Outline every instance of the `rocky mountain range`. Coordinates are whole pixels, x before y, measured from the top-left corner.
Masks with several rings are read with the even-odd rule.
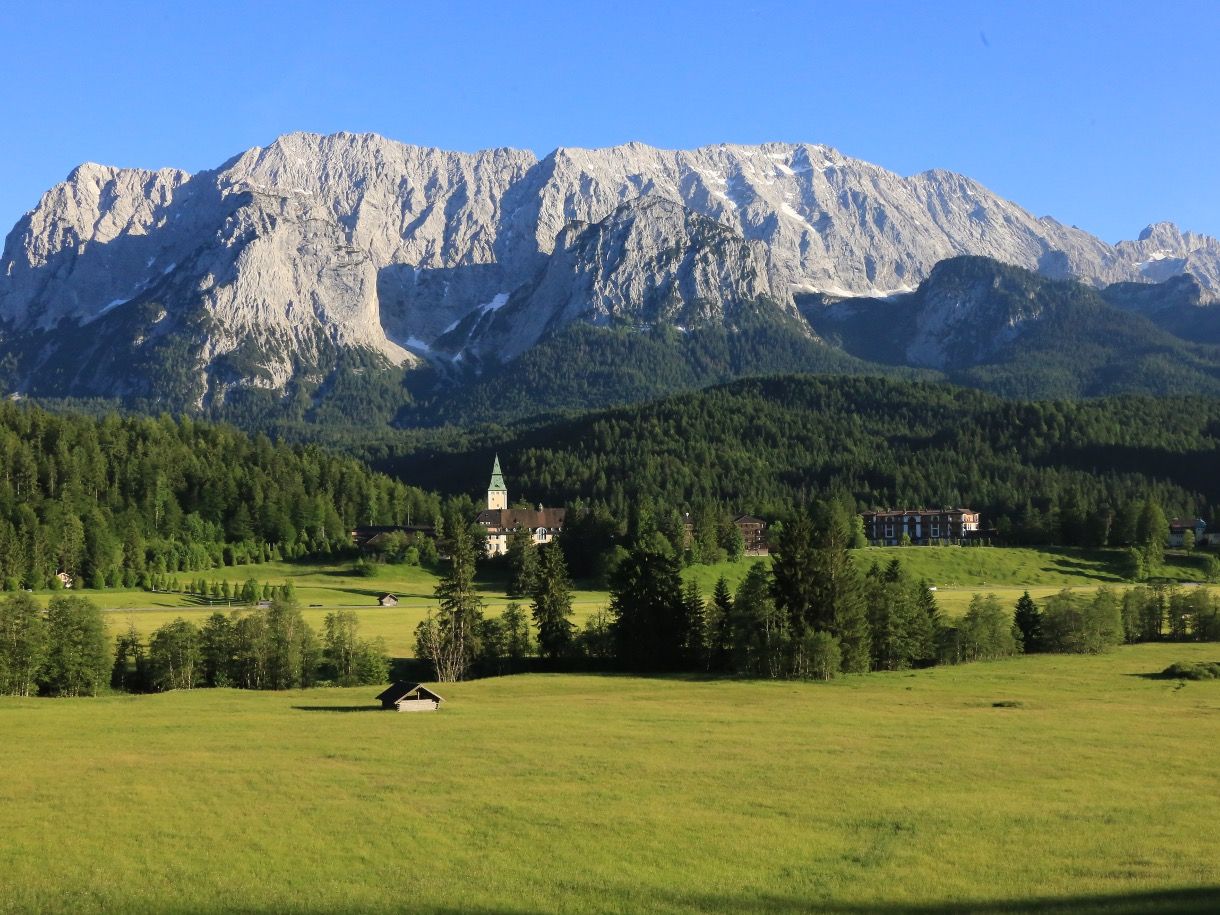
[[[729,328],[761,309],[810,337],[796,300],[807,295],[883,297],[912,291],[946,258],[977,254],[1058,279],[1074,278],[1091,285],[1146,284],[1189,274],[1202,300],[1220,290],[1220,242],[1163,224],[1150,226],[1138,239],[1113,245],[1047,217],[1038,218],[965,177],[938,170],[905,177],[815,144],[716,145],[689,151],[661,150],[635,143],[604,149],[558,149],[543,158],[510,148],[463,153],[406,145],[374,135],[289,134],[200,174],[81,165],[17,223],[6,239],[0,266],[0,343],[8,353],[8,388],[46,393],[132,396],[162,393],[168,376],[181,399],[201,405],[238,386],[282,390],[298,377],[324,373],[344,349],[367,350],[401,366],[427,361],[451,371],[509,361],[572,322],[619,327]],[[1192,313],[1177,309],[1172,320],[1189,325]]]

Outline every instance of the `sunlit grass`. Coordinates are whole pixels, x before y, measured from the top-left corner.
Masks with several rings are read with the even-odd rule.
[[[0,854],[2,911],[446,911],[453,912],[802,911],[839,905],[867,911],[887,906],[1112,894],[1220,885],[1214,838],[1220,773],[1210,760],[1220,742],[1220,683],[1178,683],[1141,677],[1177,660],[1220,660],[1213,645],[1152,645],[1124,648],[1104,657],[1045,656],[899,674],[874,674],[815,684],[588,676],[519,676],[443,686],[447,706],[430,716],[336,709],[371,707],[375,688],[270,694],[214,691],[88,700],[0,700],[0,806],[6,827]]]
[[[904,548],[869,548],[852,553],[862,568],[899,559],[911,574],[937,587],[937,600],[947,617],[961,616],[975,593],[994,593],[1006,604],[1013,605],[1025,589],[1039,599],[1066,587],[1089,592],[1104,583],[1121,589],[1130,586],[1114,575],[1115,551],[1047,550],[1017,548],[908,547]],[[220,568],[204,572],[178,574],[181,582],[202,577],[208,581],[293,583],[307,620],[319,629],[326,613],[337,608],[356,609],[365,635],[383,637],[392,656],[402,657],[413,653],[415,625],[436,605],[432,593],[438,578],[436,570],[409,566],[378,566],[373,577],[356,576],[350,561],[281,562]],[[128,590],[84,591],[106,611],[112,634],[132,623],[144,635],[180,616],[200,624],[215,609],[226,611],[240,604],[207,604],[187,595]],[[695,565],[683,570],[684,578],[698,582],[705,597],[710,598],[716,581],[722,574],[735,590],[755,561],[770,562],[768,557],[747,556],[738,562],[707,566]],[[582,587],[573,593],[574,622],[579,626],[592,614],[610,604],[608,592]],[[500,614],[509,601],[502,580],[491,578],[479,582],[489,616]],[[1173,555],[1161,571],[1168,577],[1189,581],[1199,571],[1187,557]],[[397,608],[379,608],[376,598],[390,591],[400,599]]]

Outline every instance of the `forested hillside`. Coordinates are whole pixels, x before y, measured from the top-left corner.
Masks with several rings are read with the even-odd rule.
[[[242,562],[326,552],[348,543],[348,531],[355,523],[400,523],[408,517],[433,519],[439,508],[438,498],[366,469],[358,460],[333,455],[314,447],[274,444],[265,436],[250,437],[232,428],[189,420],[104,417],[52,414],[36,408],[8,403],[0,406],[0,583],[9,588],[56,585],[55,573],[62,571],[90,587],[145,584],[149,574],[209,568],[223,562]]]
[[[408,450],[394,456],[388,443],[377,449],[377,464],[419,485],[478,492],[484,484],[491,447],[498,448],[515,496],[556,503],[580,499],[604,502],[621,518],[642,500],[689,509],[712,504],[779,517],[818,494],[837,490],[851,495],[860,507],[971,505],[1014,541],[1094,544],[1125,541],[1137,504],[1152,495],[1171,515],[1198,513],[1210,518],[1220,503],[1220,401],[1206,398],[1110,398],[1079,402],[1016,402],[953,386],[862,377],[790,376],[740,381],[703,391],[519,430],[413,440]]]
[[[1182,281],[1162,284],[1120,284],[1114,289],[1100,290],[1071,280],[1056,280],[984,257],[957,257],[940,262],[915,292],[883,299],[822,300],[819,296],[805,297],[803,312],[814,330],[852,355],[875,364],[917,366],[940,370],[953,382],[1017,398],[1070,398],[1125,394],[1220,394],[1220,349],[1202,342],[1208,340],[1207,322],[1216,320],[1217,308],[1175,305],[1167,310],[1161,327],[1130,302],[1138,295],[1152,303],[1143,308],[1174,305],[1181,296]]]

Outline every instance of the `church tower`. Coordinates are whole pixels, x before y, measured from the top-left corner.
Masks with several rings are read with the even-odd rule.
[[[487,495],[487,509],[492,510],[508,509],[508,495],[497,454],[494,463]]]

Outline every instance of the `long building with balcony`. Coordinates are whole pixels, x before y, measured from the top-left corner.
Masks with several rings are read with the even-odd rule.
[[[863,512],[865,535],[873,545],[900,545],[906,542],[916,545],[926,545],[944,543],[958,543],[980,537],[980,516],[978,512],[968,508],[944,508],[938,509],[899,510]]]

